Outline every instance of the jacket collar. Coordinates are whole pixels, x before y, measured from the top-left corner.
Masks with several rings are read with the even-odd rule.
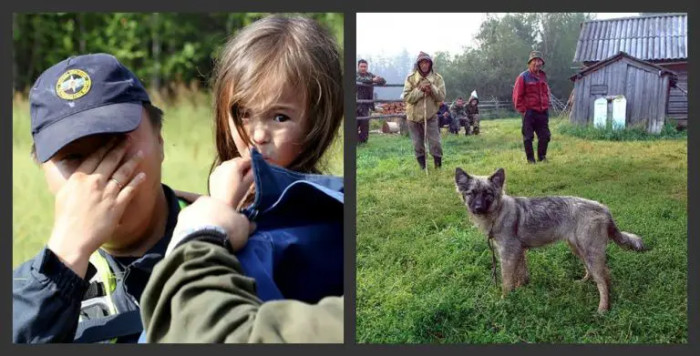
[[[274,206],[286,190],[294,185],[301,184],[307,184],[313,186],[327,195],[332,198],[342,202],[344,189],[343,184],[343,178],[335,176],[314,174],[306,174],[292,171],[270,163],[266,162],[261,154],[255,148],[251,148],[250,154],[255,186],[255,196],[253,204],[241,211],[245,215],[253,222],[259,214],[265,212]]]
[[[170,187],[161,183],[166,199],[168,212],[164,234],[159,241],[142,256],[137,258],[121,258],[112,256],[101,249],[98,250],[105,258],[117,260],[125,266],[132,266],[143,269],[150,272],[154,265],[163,258],[168,245],[177,222],[178,215],[181,209],[177,197]],[[125,261],[130,261],[125,263]]]
[[[424,76],[423,76],[419,70],[415,70],[412,75],[414,79],[415,80],[419,82],[424,78],[430,81],[430,82],[434,82],[435,78],[435,73],[432,69],[429,73]]]

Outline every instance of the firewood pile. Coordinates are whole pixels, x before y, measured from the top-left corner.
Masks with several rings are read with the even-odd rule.
[[[376,109],[373,113],[377,115],[405,114],[405,104],[402,102],[392,102],[390,103],[385,103],[376,105]]]

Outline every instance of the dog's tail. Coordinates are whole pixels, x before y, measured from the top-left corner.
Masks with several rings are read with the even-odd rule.
[[[649,250],[643,243],[642,239],[637,235],[627,232],[620,231],[612,220],[611,220],[608,226],[608,233],[610,238],[618,245],[623,248],[639,252],[643,252]]]

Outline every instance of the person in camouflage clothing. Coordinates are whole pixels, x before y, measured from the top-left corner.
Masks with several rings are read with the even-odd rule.
[[[480,118],[478,106],[479,99],[473,92],[470,97],[469,102],[465,109],[466,111],[467,119],[465,123],[465,135],[468,135],[471,131],[474,135],[478,135],[480,131]]]
[[[382,77],[373,75],[371,72],[368,72],[368,64],[366,60],[360,59],[358,62],[358,70],[356,76],[356,83],[368,84],[373,86],[357,85],[357,99],[364,100],[372,100],[374,96],[374,90],[373,85],[382,85],[386,84],[386,80]],[[367,143],[369,131],[369,119],[357,120],[358,132],[358,143]],[[357,106],[356,113],[357,117],[365,117],[370,115],[370,109],[374,110],[374,103],[358,103]]]
[[[465,105],[464,101],[462,97],[458,97],[450,106],[450,112],[453,118],[453,123],[451,126],[451,132],[458,134],[460,126],[464,126],[466,130],[467,130],[465,134],[468,135],[469,134],[467,120],[467,114]]]

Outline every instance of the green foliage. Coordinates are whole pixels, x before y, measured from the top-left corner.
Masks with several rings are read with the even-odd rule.
[[[540,27],[538,33],[541,40],[537,45],[536,49],[540,50],[545,58],[546,64],[544,68],[550,80],[550,89],[555,96],[565,101],[568,97],[573,88],[573,83],[568,78],[575,74],[573,59],[581,28],[581,23],[592,18],[590,14],[582,13],[544,13],[539,15]]]
[[[146,86],[157,89],[167,88],[171,95],[176,84],[197,82],[199,87],[206,87],[210,79],[214,60],[227,39],[245,26],[269,14],[263,13],[51,13],[32,14],[13,14],[13,69],[15,90],[24,91],[33,83],[42,71],[70,56],[82,54],[103,52],[115,55],[122,63],[133,71]],[[343,50],[343,13],[311,13],[307,14],[294,14],[312,17],[329,28]]]
[[[558,133],[565,120],[555,118],[551,123],[553,135],[546,164],[526,165],[519,118],[482,121],[482,135],[468,137],[443,134],[443,169],[435,170],[430,166],[429,175],[418,169],[410,139],[395,135],[370,135],[369,142],[357,148],[357,312],[356,341],[362,343],[686,343],[688,339],[687,316],[687,143],[685,139],[622,142],[590,141]],[[598,293],[594,283],[575,283],[584,273],[584,267],[564,243],[528,251],[530,283],[502,299],[500,289],[491,278],[491,255],[484,236],[468,219],[465,208],[455,191],[454,178],[455,167],[461,167],[471,174],[488,175],[501,166],[506,170],[506,191],[515,196],[574,195],[596,200],[608,205],[620,229],[640,235],[653,250],[642,254],[626,251],[611,243],[607,249],[612,284],[611,311],[605,316],[597,316]]]

